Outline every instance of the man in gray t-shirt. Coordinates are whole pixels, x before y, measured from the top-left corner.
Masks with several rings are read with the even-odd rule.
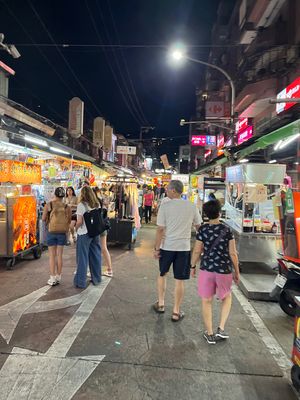
[[[172,180],[167,188],[167,194],[170,200],[162,204],[159,209],[157,219],[157,225],[158,225],[154,250],[154,257],[159,260],[159,264],[160,274],[158,278],[158,301],[153,305],[153,309],[158,313],[164,313],[164,300],[166,288],[166,275],[173,263],[173,269],[175,281],[175,297],[172,317],[172,321],[177,322],[183,318],[184,314],[180,309],[184,294],[184,281],[190,278],[190,247],[191,231],[193,224],[198,228],[201,223],[201,217],[195,205],[186,200],[181,199],[181,195],[183,191],[183,185],[181,181],[176,180]]]

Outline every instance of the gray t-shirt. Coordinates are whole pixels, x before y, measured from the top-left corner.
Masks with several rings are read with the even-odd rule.
[[[195,205],[186,200],[178,199],[173,199],[164,203],[160,206],[157,217],[157,225],[160,226],[165,227],[165,235],[161,247],[163,250],[176,251],[190,251],[191,245],[190,241],[191,237],[191,231],[192,225],[201,225],[201,217]]]

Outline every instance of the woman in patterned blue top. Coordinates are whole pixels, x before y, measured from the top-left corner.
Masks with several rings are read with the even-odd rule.
[[[237,284],[239,280],[239,271],[238,260],[234,238],[230,229],[225,225],[220,222],[221,204],[216,200],[211,200],[204,204],[203,211],[210,221],[200,227],[196,237],[196,242],[193,253],[191,266],[192,272],[192,276],[196,277],[196,264],[201,257],[200,273],[198,280],[198,293],[202,300],[202,307],[204,323],[206,327],[206,331],[203,336],[209,344],[215,344],[217,339],[226,339],[230,336],[223,331],[231,309],[231,289],[234,269],[234,279]],[[215,295],[222,300],[221,317],[219,327],[214,335],[212,324],[212,302]]]

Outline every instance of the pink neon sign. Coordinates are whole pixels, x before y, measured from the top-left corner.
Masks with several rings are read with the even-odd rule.
[[[253,127],[251,126],[249,126],[246,130],[242,132],[237,135],[238,145],[239,145],[244,142],[250,139],[253,135]]]
[[[215,146],[216,144],[216,136],[210,135],[193,135],[191,139],[191,145],[194,146]]]

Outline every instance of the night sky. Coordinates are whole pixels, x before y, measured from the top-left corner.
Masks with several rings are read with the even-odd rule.
[[[218,0],[39,0],[0,0],[0,31],[5,34],[5,43],[15,43],[22,56],[15,60],[4,52],[0,53],[1,59],[16,70],[16,76],[10,80],[10,98],[63,125],[67,126],[68,100],[74,96],[79,96],[85,103],[85,126],[91,127],[93,118],[101,115],[112,124],[117,132],[130,138],[138,136],[140,126],[151,124],[157,128],[148,136],[163,137],[182,136],[187,135],[187,129],[179,126],[180,118],[189,118],[195,113],[195,89],[203,78],[203,68],[196,64],[187,64],[179,68],[171,67],[168,62],[166,48],[157,45],[168,45],[178,41],[193,45],[206,45],[210,43],[211,31],[216,15]],[[192,47],[188,52],[197,58],[207,59],[209,47]],[[115,48],[102,48],[95,46],[76,46],[62,47],[54,44],[85,45],[140,45],[145,47]],[[170,156],[177,150],[178,144],[185,144],[188,140],[184,138],[167,143]],[[40,46],[47,43],[52,46]]]

